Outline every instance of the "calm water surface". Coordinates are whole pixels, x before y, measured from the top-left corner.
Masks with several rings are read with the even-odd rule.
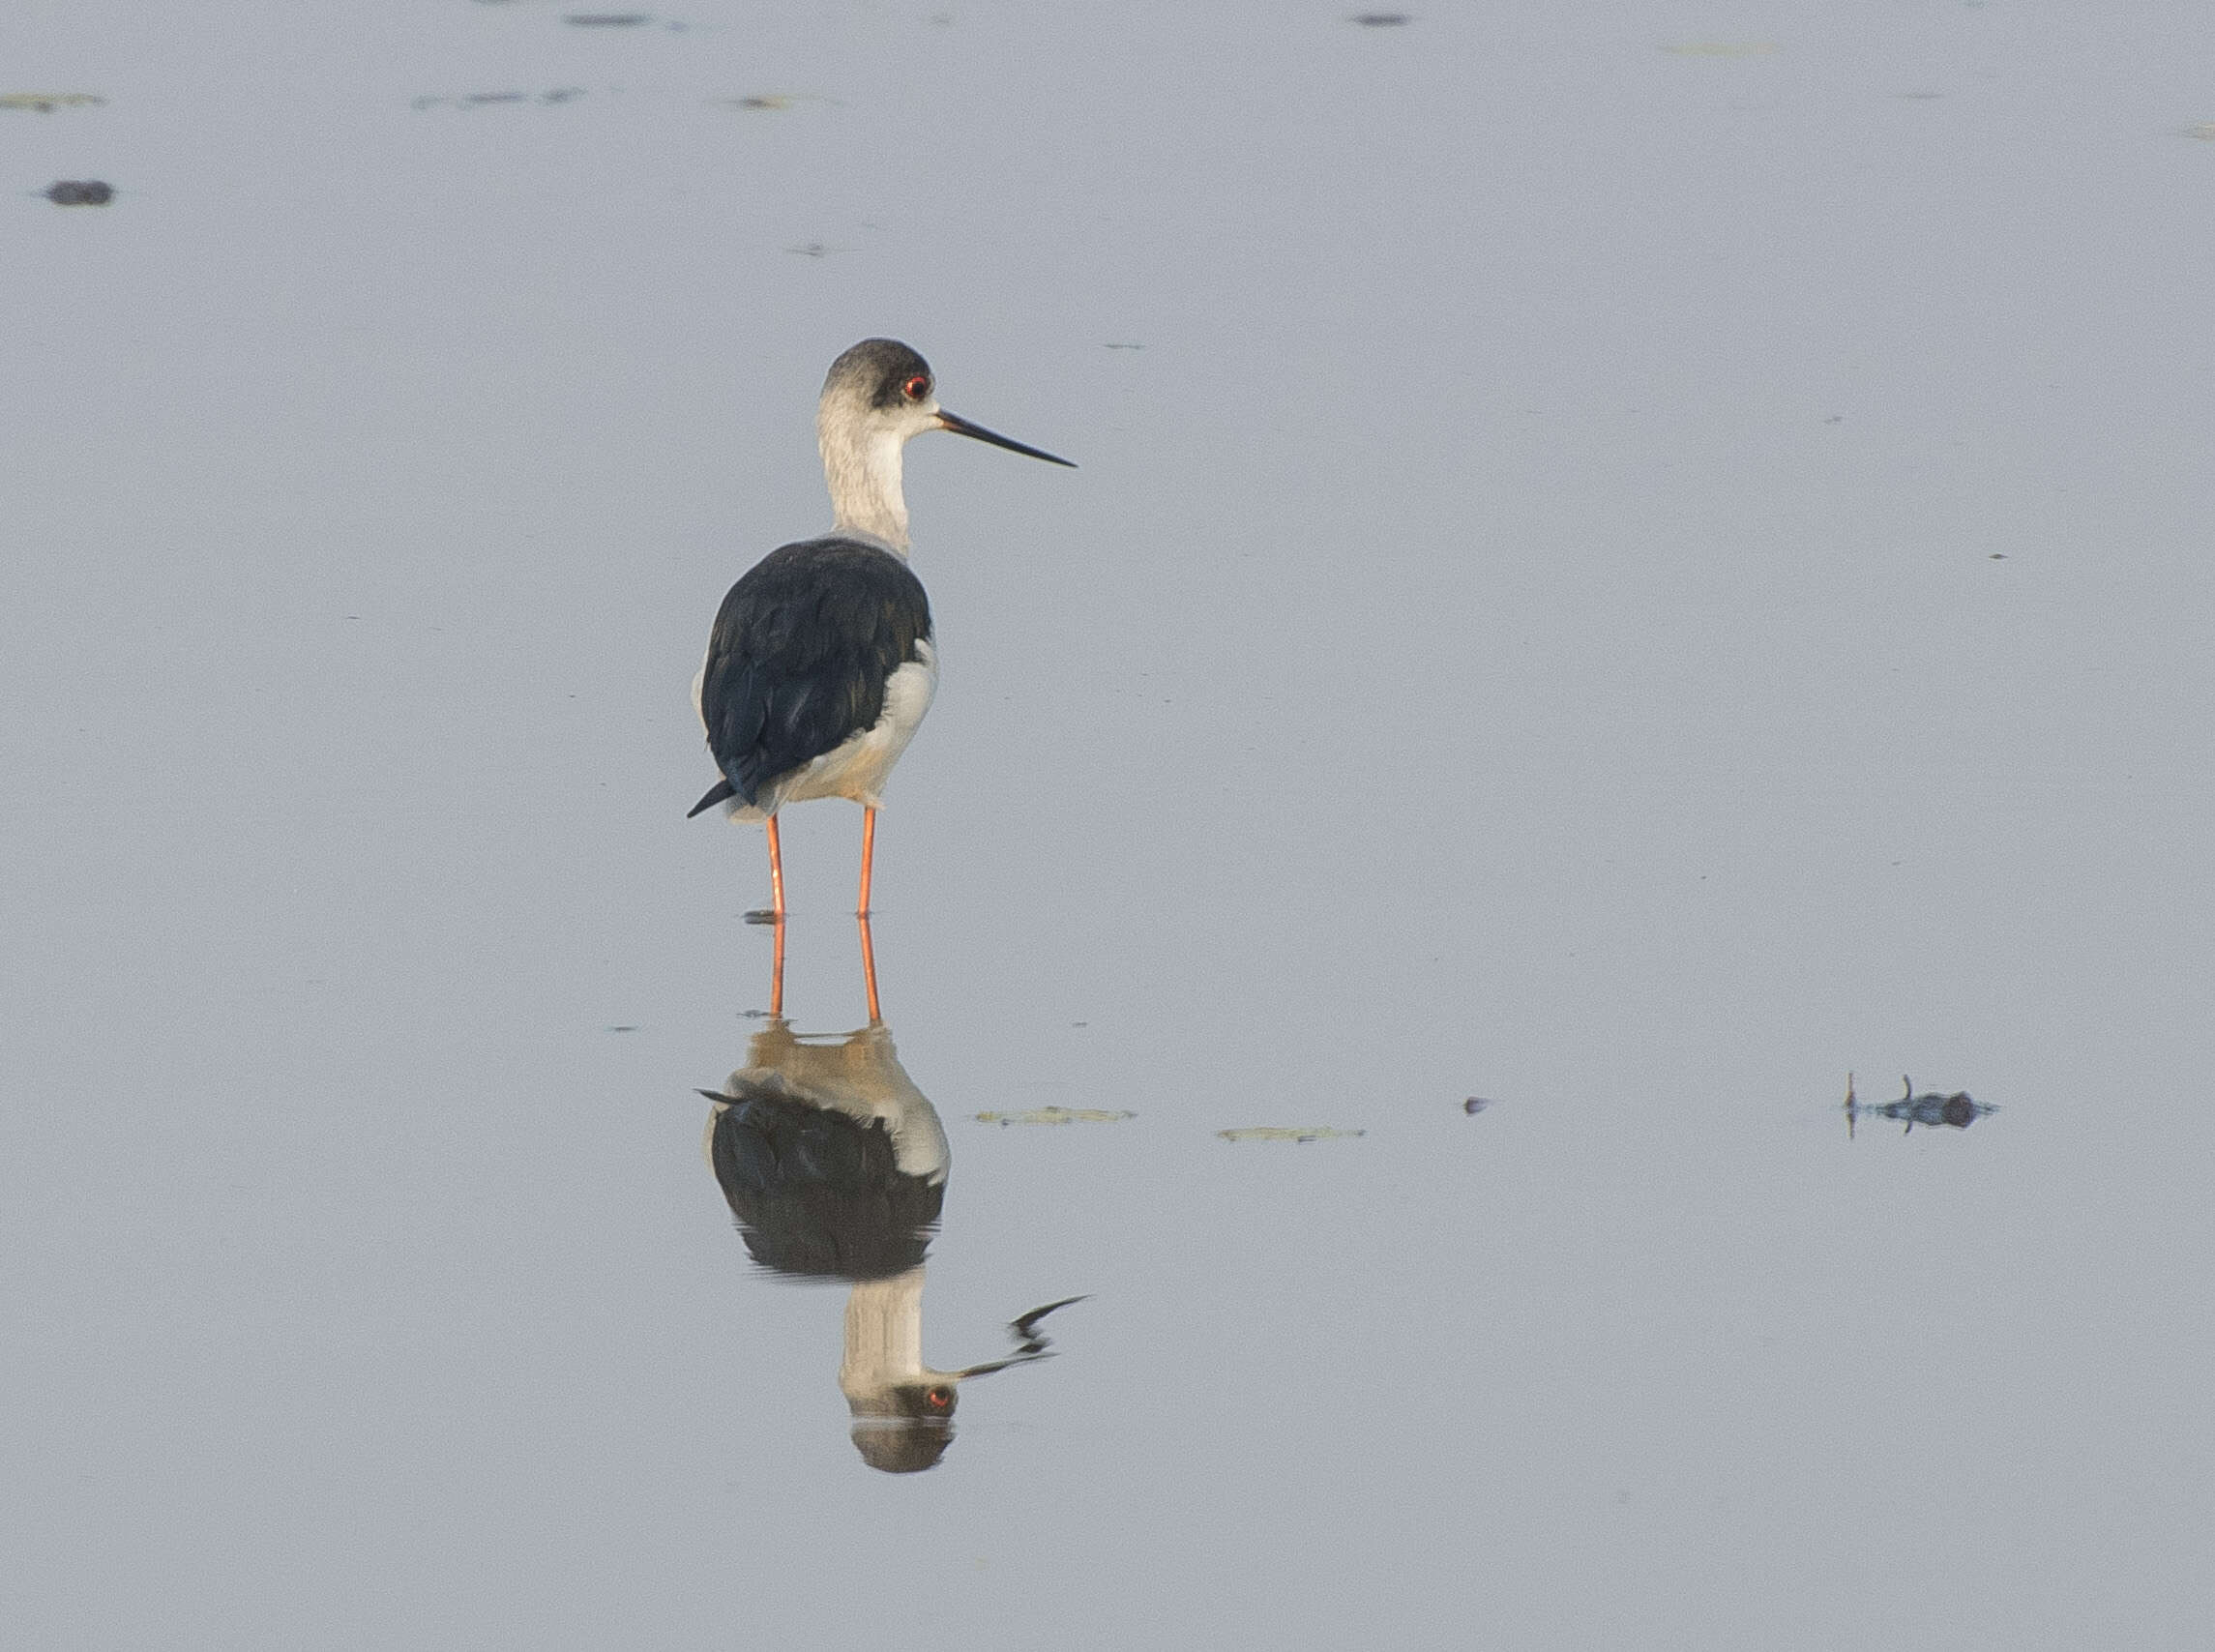
[[[2209,14],[2181,4],[1436,6],[1376,28],[1335,7],[689,4],[638,25],[571,26],[557,4],[413,0],[353,10],[30,3],[6,24],[6,93],[95,93],[104,103],[0,109],[8,195],[0,417],[11,599],[0,606],[0,908],[8,912],[0,1131],[4,1615],[37,1648],[1084,1647],[2200,1648],[2215,1634],[2210,1038],[2210,215]],[[908,495],[946,676],[881,821],[875,938],[887,1028],[867,1029],[850,900],[858,815],[830,803],[792,811],[786,1020],[770,1024],[759,834],[682,814],[712,776],[685,693],[722,592],[761,552],[825,524],[810,409],[830,357],[868,333],[915,342],[960,412],[1078,460],[1073,473],[934,438],[909,450]],[[799,1158],[936,1228],[795,1281],[763,1264],[700,1148],[706,1091],[819,1051],[791,1103],[848,1122]],[[1872,1107],[1913,1090],[1997,1107],[1962,1129],[1844,1114],[1846,1073]],[[882,1105],[944,1147],[888,1169],[860,1118]],[[830,1245],[840,1210],[793,1206],[784,1238]],[[1018,1367],[1011,1320],[1075,1295]],[[1053,1106],[1136,1116],[1054,1125],[977,1122]],[[1217,1134],[1270,1125],[1349,1133],[1302,1144]],[[107,206],[59,207],[40,191],[106,180]]]

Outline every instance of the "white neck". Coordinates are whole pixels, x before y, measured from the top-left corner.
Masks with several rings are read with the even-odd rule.
[[[920,1266],[891,1279],[854,1283],[844,1313],[844,1345],[840,1375],[841,1388],[857,1415],[881,1408],[893,1387],[940,1377],[923,1365],[921,1346],[921,1301],[926,1270]]]
[[[819,420],[819,444],[837,529],[867,534],[905,557],[909,547],[908,517],[902,491],[902,437],[896,431],[856,429],[851,424]]]

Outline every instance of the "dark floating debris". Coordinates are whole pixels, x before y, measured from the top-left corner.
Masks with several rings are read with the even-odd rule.
[[[1866,1114],[1905,1123],[1904,1134],[1910,1133],[1916,1124],[1965,1129],[1976,1119],[1998,1110],[1994,1106],[1976,1103],[1966,1092],[1915,1094],[1910,1078],[1903,1077],[1904,1095],[1896,1101],[1878,1105],[1860,1104],[1856,1099],[1853,1075],[1849,1073],[1845,1107],[1851,1138],[1857,1117]]]
[[[1399,13],[1367,13],[1354,15],[1351,20],[1359,26],[1376,28],[1404,26],[1412,20],[1409,15]]]
[[[611,28],[643,26],[654,19],[647,14],[585,14],[566,15],[563,20],[569,25],[582,27],[605,27]]]
[[[762,93],[710,100],[712,103],[748,111],[770,112],[789,110],[803,103],[815,103],[839,106],[840,100],[816,94],[805,93]]]
[[[1494,1105],[1492,1101],[1482,1097],[1470,1096],[1463,1102],[1463,1111],[1470,1115],[1475,1115]]]
[[[44,192],[44,197],[58,205],[69,206],[92,205],[101,206],[110,203],[113,193],[111,186],[101,180],[69,181],[56,181]]]

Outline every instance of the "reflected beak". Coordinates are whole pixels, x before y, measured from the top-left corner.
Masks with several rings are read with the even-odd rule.
[[[1019,454],[1070,468],[1076,468],[1073,462],[1014,440],[941,409],[936,416],[937,428],[976,439]]]
[[[1036,1328],[1039,1321],[1059,1309],[1089,1299],[1087,1295],[1079,1295],[1058,1300],[1031,1311],[1011,1323],[1010,1329],[1019,1341],[1044,1342]]]
[[[1019,1343],[1017,1353],[1011,1357],[976,1366],[951,1373],[957,1380],[989,1373],[1052,1356],[1048,1346],[1048,1341],[1037,1328],[1039,1321],[1059,1309],[1089,1298],[1083,1295],[1059,1300],[1030,1311],[1008,1327]]]

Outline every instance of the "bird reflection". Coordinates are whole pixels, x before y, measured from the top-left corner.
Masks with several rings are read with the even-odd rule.
[[[871,1013],[868,1025],[844,1035],[799,1035],[782,1016],[783,925],[777,927],[771,1018],[749,1043],[745,1063],[718,1092],[700,1091],[713,1105],[703,1146],[750,1254],[757,1264],[789,1278],[848,1280],[839,1381],[853,1419],[852,1438],[866,1463],[887,1472],[914,1472],[935,1466],[949,1446],[962,1381],[1050,1356],[1041,1320],[1079,1298],[1072,1296],[1032,1311],[1010,1324],[1016,1350],[1001,1359],[953,1370],[932,1369],[922,1357],[922,1305],[928,1247],[940,1219],[951,1162],[940,1115],[901,1067],[889,1030],[878,1017],[868,922],[861,924]]]

